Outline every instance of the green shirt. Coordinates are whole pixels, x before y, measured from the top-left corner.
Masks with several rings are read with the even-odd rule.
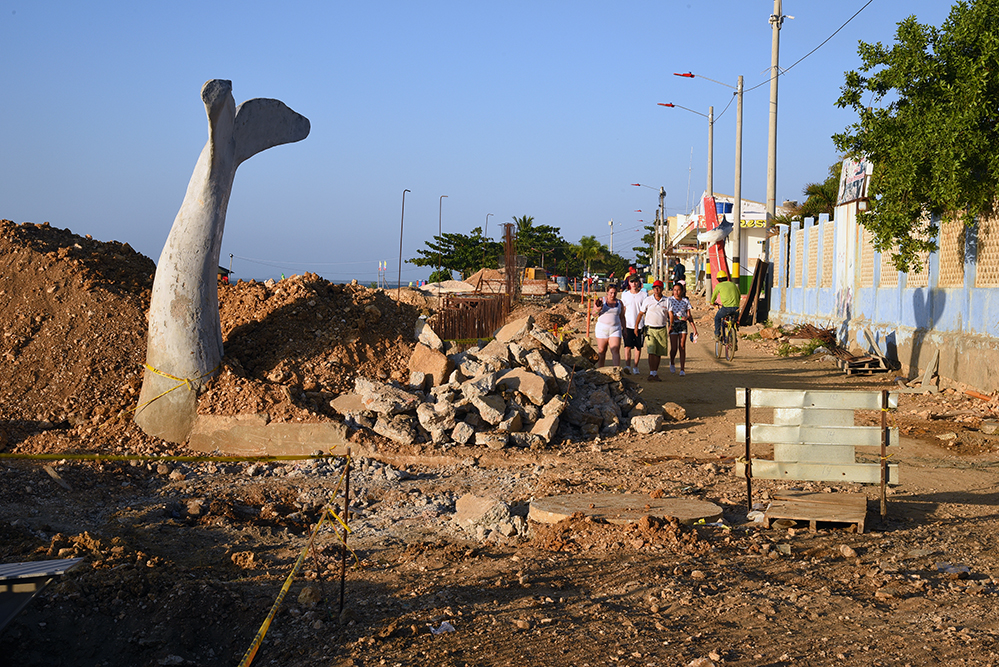
[[[713,303],[717,300],[722,307],[738,307],[740,304],[740,299],[741,295],[738,286],[730,280],[719,282],[716,286],[712,294],[710,302]]]

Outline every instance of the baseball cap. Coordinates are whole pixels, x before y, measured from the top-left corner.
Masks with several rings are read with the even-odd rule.
[[[653,287],[664,287],[664,283],[660,280],[657,280],[653,282]]]

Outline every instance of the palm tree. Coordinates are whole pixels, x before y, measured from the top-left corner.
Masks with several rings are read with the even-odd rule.
[[[582,236],[577,247],[575,254],[578,259],[585,264],[587,275],[590,271],[591,261],[603,259],[602,245],[596,240],[595,236]]]

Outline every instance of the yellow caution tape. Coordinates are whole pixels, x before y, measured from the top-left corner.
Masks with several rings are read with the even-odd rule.
[[[345,458],[345,454],[276,455],[240,456],[176,456],[142,455],[78,454],[61,453],[45,454],[32,454],[0,453],[0,459],[35,460],[53,460],[108,461],[162,461],[185,462],[258,462]]]

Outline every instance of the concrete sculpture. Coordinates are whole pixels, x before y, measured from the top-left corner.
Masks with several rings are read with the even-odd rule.
[[[147,434],[180,444],[187,440],[196,416],[196,395],[218,368],[224,351],[218,305],[217,273],[227,207],[235,172],[240,163],[267,148],[304,139],[310,132],[309,120],[274,99],[251,99],[236,107],[231,91],[231,81],[215,79],[204,83],[201,94],[209,120],[209,139],[199,157],[180,208],[158,262],[151,297],[145,374],[135,421]]]

